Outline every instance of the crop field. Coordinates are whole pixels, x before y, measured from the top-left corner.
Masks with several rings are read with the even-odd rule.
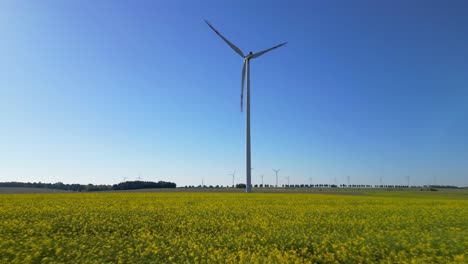
[[[453,193],[371,192],[359,195],[282,193],[200,193],[168,192],[140,193],[123,192],[117,193],[9,194],[0,195],[0,263],[198,263],[418,263],[468,263],[468,196],[466,192]]]

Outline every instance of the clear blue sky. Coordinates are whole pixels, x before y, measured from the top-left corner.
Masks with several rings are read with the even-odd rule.
[[[291,183],[310,183],[345,183],[348,175],[354,184],[377,184],[382,176],[384,184],[405,184],[408,175],[412,184],[439,184],[468,185],[468,15],[468,2],[463,1],[270,1],[22,1],[0,1],[0,181],[29,181],[108,184],[117,183],[123,179],[166,180],[182,185],[199,185],[203,177],[206,185],[231,184],[230,172],[237,169],[237,182],[245,180],[245,115],[239,110],[242,60],[202,21],[205,17],[223,34],[245,52],[262,50],[285,41],[290,43],[251,62],[253,184],[258,183],[263,173],[265,183],[274,184],[274,168],[280,168],[280,183],[285,183],[284,177],[289,176]]]

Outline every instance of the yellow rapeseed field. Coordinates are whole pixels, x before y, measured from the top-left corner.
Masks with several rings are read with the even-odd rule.
[[[255,193],[175,193],[97,193],[0,195],[0,263],[220,263],[435,263],[467,263],[468,213],[468,199],[407,196],[370,194],[357,196],[346,195]]]

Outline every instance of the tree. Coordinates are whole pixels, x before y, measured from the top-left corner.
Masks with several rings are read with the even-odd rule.
[[[245,189],[246,188],[246,184],[242,183],[238,183],[237,185],[236,183],[236,188],[244,188]]]

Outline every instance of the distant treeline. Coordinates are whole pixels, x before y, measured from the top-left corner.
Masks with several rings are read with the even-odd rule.
[[[138,189],[157,188],[176,188],[176,184],[171,182],[167,182],[161,181],[157,182],[143,181],[125,181],[127,182],[122,182],[118,184],[113,185],[112,188],[114,190],[127,190]]]
[[[440,188],[453,189],[457,189],[462,188],[464,187],[460,187],[449,185],[424,185],[424,187],[435,188]]]
[[[160,182],[142,181],[126,181],[118,184],[110,185],[97,185],[89,184],[85,185],[79,184],[65,184],[61,182],[54,183],[30,182],[25,183],[23,182],[0,182],[0,187],[17,187],[36,188],[55,189],[80,192],[83,191],[97,191],[120,190],[147,189],[148,188],[176,188],[176,184],[171,182],[159,181]]]

